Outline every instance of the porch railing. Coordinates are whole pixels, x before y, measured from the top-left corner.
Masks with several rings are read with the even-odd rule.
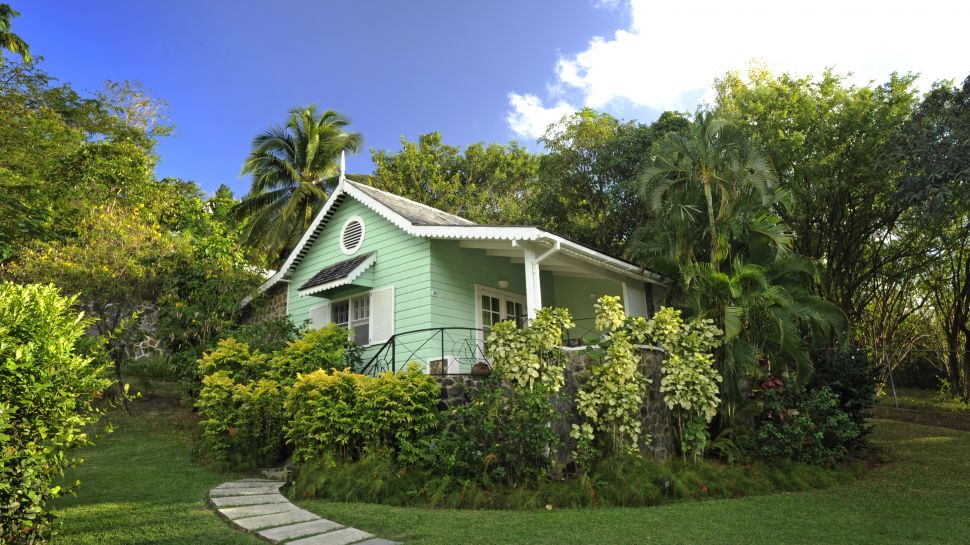
[[[433,360],[441,360],[445,374],[453,374],[453,368],[468,369],[476,363],[485,361],[485,351],[482,328],[441,327],[420,329],[392,335],[367,361],[360,370],[361,374],[377,375],[385,371],[397,371],[404,368],[411,361],[427,362]]]

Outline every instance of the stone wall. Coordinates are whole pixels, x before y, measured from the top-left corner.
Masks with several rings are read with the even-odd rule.
[[[246,312],[242,319],[243,322],[252,324],[261,322],[267,320],[282,319],[287,317],[287,283],[280,282],[265,292],[256,297],[247,307]]]
[[[671,415],[664,402],[660,391],[662,352],[652,348],[642,347],[640,369],[645,376],[652,380],[641,408],[642,436],[640,452],[663,460],[674,453]],[[585,347],[565,348],[567,360],[566,382],[560,396],[556,399],[557,409],[565,417],[555,424],[557,432],[562,440],[564,447],[559,455],[563,467],[568,461],[568,453],[573,450],[575,443],[569,436],[572,425],[579,421],[574,402],[577,390],[589,379],[587,369],[590,363],[590,357]],[[468,404],[468,393],[480,387],[484,377],[464,374],[460,375],[434,375],[441,387],[442,406],[448,407]]]

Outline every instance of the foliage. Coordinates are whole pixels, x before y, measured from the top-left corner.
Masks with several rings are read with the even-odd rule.
[[[773,387],[767,387],[763,395],[765,411],[763,420],[756,434],[756,450],[763,458],[778,458],[817,465],[830,466],[848,459],[853,445],[857,444],[864,433],[864,426],[854,421],[848,413],[841,409],[839,397],[826,386],[802,393],[787,391],[779,380]]]
[[[244,236],[247,244],[260,249],[272,256],[271,262],[281,261],[286,252],[294,247],[335,187],[339,173],[338,158],[343,151],[357,152],[362,140],[360,134],[345,132],[348,120],[331,109],[319,114],[315,106],[291,110],[285,126],[271,128],[256,137],[241,173],[252,175],[252,188],[237,207],[237,216],[244,221]]]
[[[291,385],[299,374],[306,374],[320,369],[325,370],[349,368],[354,369],[360,364],[352,358],[357,356],[357,352],[352,350],[353,344],[349,339],[347,330],[335,324],[329,324],[323,328],[307,331],[300,337],[291,341],[274,356],[270,364],[274,378],[286,386]]]
[[[372,150],[371,158],[375,165],[374,175],[365,181],[375,187],[482,224],[524,224],[527,212],[525,207],[539,164],[539,158],[513,142],[506,145],[475,143],[463,148],[443,144],[441,134],[434,132],[420,135],[417,142],[410,142],[402,137],[400,151]]]
[[[290,342],[297,339],[303,329],[294,324],[288,317],[277,319],[267,319],[256,322],[239,325],[224,333],[224,337],[234,339],[264,353],[275,353],[280,351]]]
[[[422,454],[422,466],[439,475],[446,475],[458,480],[467,480],[489,485],[515,486],[544,477],[550,464],[549,453],[556,451],[560,439],[551,425],[561,418],[550,399],[553,394],[551,385],[536,381],[532,388],[505,388],[498,374],[492,374],[470,393],[467,405],[454,407],[442,413],[442,430],[427,445],[427,451]]]
[[[250,382],[238,382],[226,371],[221,370],[205,376],[200,394],[195,405],[201,416],[200,424],[201,430],[200,447],[211,461],[221,466],[239,469],[269,466],[281,460],[284,446],[283,419],[283,392],[278,383],[272,380],[260,379]]]
[[[596,439],[608,452],[634,452],[638,449],[642,431],[640,413],[646,388],[650,381],[639,369],[640,357],[635,351],[630,331],[625,326],[624,312],[618,296],[607,296],[600,297],[595,306],[595,323],[597,330],[601,333],[599,361],[593,361],[590,366],[588,379],[576,394],[576,407],[582,422],[573,425],[570,436],[576,439],[579,448],[576,454],[582,458],[589,457],[580,450],[591,447]]]
[[[827,388],[838,398],[840,410],[846,413],[860,431],[859,435],[846,446],[851,450],[859,450],[865,446],[865,440],[869,433],[870,429],[867,423],[872,414],[872,410],[876,402],[876,394],[880,383],[878,370],[864,349],[851,348],[827,357],[816,358],[815,369],[809,389]]]
[[[95,423],[100,415],[92,403],[111,383],[103,378],[104,370],[92,364],[91,358],[78,353],[78,342],[89,322],[73,308],[77,299],[61,297],[54,286],[22,285],[5,282],[0,285],[0,428],[0,541],[13,544],[45,542],[52,532],[52,516],[46,505],[65,491],[58,483],[65,468],[80,461],[68,455],[68,449],[88,443],[87,427]]]
[[[676,418],[681,450],[685,457],[689,455],[695,461],[704,453],[709,441],[708,425],[714,417],[720,401],[718,384],[722,379],[714,365],[713,351],[720,345],[722,332],[709,320],[695,320],[685,324],[679,311],[668,307],[662,307],[649,321],[635,321],[634,327],[635,335],[639,338],[656,344],[665,350],[660,389],[664,396],[665,402]]]
[[[0,64],[3,64],[3,51],[6,50],[20,55],[24,63],[31,63],[31,56],[28,44],[16,34],[11,31],[11,20],[16,17],[20,16],[20,13],[14,10],[7,4],[0,4]]]
[[[287,439],[294,449],[293,456],[296,461],[305,462],[328,457],[350,460],[359,459],[366,451],[387,449],[397,456],[407,457],[418,448],[417,444],[435,428],[439,388],[434,378],[413,367],[397,373],[384,373],[377,377],[355,374],[347,370],[318,370],[308,374],[298,376],[294,385],[288,389],[285,405],[287,420]]]
[[[212,351],[205,353],[198,362],[199,376],[206,376],[221,372],[225,373],[228,378],[238,382],[249,382],[270,374],[270,356],[252,348],[248,345],[233,338],[221,339]]]
[[[515,321],[505,321],[494,325],[487,340],[488,357],[491,359],[493,370],[507,381],[511,387],[533,389],[538,383],[547,386],[553,393],[558,392],[564,383],[565,361],[560,349],[562,342],[562,332],[575,326],[567,309],[546,307],[539,310],[534,320],[525,328],[519,328]]]
[[[634,227],[649,218],[636,204],[636,188],[631,182],[641,170],[655,141],[667,133],[682,129],[688,122],[680,114],[665,112],[651,125],[620,121],[610,115],[587,108],[566,116],[552,126],[540,140],[546,152],[540,159],[538,174],[529,204],[532,221],[572,239],[611,254],[620,254]]]

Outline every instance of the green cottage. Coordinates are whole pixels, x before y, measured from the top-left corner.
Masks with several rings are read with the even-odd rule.
[[[361,372],[370,373],[399,369],[414,360],[433,373],[468,373],[474,364],[484,360],[484,341],[491,325],[507,319],[526,323],[543,305],[568,308],[577,326],[567,334],[574,345],[593,329],[593,306],[597,298],[606,294],[620,296],[628,315],[649,316],[659,304],[669,283],[664,277],[536,227],[479,225],[458,216],[343,178],[283,265],[257,290],[295,323],[317,328],[333,322],[348,329],[355,342],[363,347]]]

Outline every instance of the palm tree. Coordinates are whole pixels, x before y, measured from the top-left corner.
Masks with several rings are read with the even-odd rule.
[[[312,106],[293,109],[285,126],[271,128],[254,139],[251,151],[242,169],[242,174],[252,174],[252,188],[236,208],[236,214],[244,223],[244,237],[248,243],[267,252],[271,261],[277,261],[296,245],[302,235],[336,186],[339,176],[338,158],[343,151],[357,152],[363,140],[359,133],[345,131],[348,120],[331,109],[319,114],[316,107]]]
[[[12,27],[11,20],[16,17],[20,16],[20,13],[14,10],[7,4],[0,4],[0,64],[3,60],[3,51],[6,50],[21,56],[24,63],[31,63],[31,57],[28,44],[22,39],[11,31]]]
[[[670,205],[664,201],[672,199],[684,202],[683,194],[701,190],[706,207],[708,250],[708,262],[717,270],[721,261],[726,258],[726,241],[719,231],[719,223],[732,217],[734,207],[742,193],[754,191],[765,206],[784,199],[777,187],[775,172],[766,154],[752,145],[741,131],[712,113],[701,113],[686,132],[668,134],[657,145],[653,159],[637,181],[641,195],[656,214]],[[688,198],[683,212],[691,218],[696,210]],[[680,193],[680,200],[671,194]]]

